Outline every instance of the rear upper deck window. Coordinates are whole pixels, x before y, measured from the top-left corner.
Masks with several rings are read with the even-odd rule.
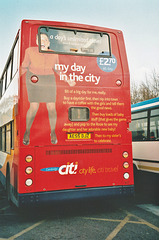
[[[39,28],[38,32],[38,36],[41,36],[41,38],[38,37],[39,44],[39,48],[40,52],[45,52],[63,54],[83,55],[90,56],[98,56],[102,54],[102,57],[111,57],[110,37],[107,33],[95,32],[83,31],[79,30],[67,29],[63,29],[48,27],[43,26]],[[44,46],[45,44],[42,38],[42,34],[43,34],[48,37],[49,42],[49,46]]]

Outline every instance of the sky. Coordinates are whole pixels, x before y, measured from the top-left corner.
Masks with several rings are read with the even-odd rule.
[[[131,82],[138,84],[146,80],[146,76],[149,78],[154,70],[159,74],[159,0],[0,0],[0,24],[1,28],[0,39],[0,75],[1,75],[17,32],[23,19],[45,20],[70,22],[86,24],[122,30],[124,36],[129,66]]]

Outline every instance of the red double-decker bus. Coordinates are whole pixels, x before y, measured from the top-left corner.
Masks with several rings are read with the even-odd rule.
[[[109,196],[116,195],[129,195],[133,193],[133,175],[132,152],[131,133],[128,128],[131,118],[129,72],[122,31],[105,28],[72,23],[30,20],[23,20],[15,40],[0,80],[0,180],[6,188],[8,197],[16,206],[45,202],[49,202],[60,199],[77,199],[87,197]]]

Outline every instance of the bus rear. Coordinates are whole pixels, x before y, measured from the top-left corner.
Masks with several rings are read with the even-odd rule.
[[[129,195],[133,193],[133,174],[132,153],[131,134],[129,130],[129,124],[131,120],[129,73],[122,31],[85,25],[69,23],[51,22],[24,20],[21,27],[20,85],[19,117],[19,157],[17,165],[17,197],[19,206],[30,203],[47,202],[62,199],[77,199],[87,197],[109,196],[116,195]]]

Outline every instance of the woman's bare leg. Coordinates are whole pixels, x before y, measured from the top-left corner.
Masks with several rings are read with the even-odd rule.
[[[55,103],[53,102],[48,103],[46,104],[48,112],[50,125],[51,131],[51,142],[52,144],[56,144],[57,142],[56,134],[55,131],[57,116],[55,105]]]
[[[23,140],[23,144],[28,145],[29,145],[30,141],[30,130],[32,125],[37,112],[39,107],[39,103],[33,102],[31,104],[30,102],[30,107],[27,113],[26,118],[26,129]]]

